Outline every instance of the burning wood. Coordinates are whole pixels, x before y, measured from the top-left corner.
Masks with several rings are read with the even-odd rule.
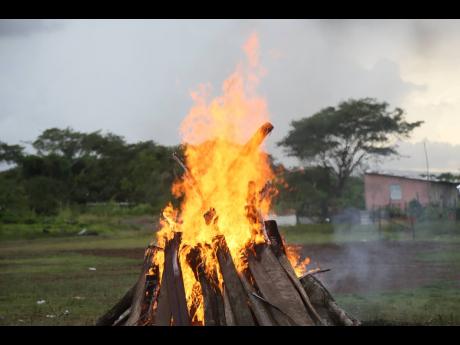
[[[255,325],[249,308],[248,297],[241,282],[229,251],[224,236],[219,236],[214,239],[214,244],[221,274],[222,274],[225,286],[225,291],[227,295],[229,305],[226,309],[231,309],[235,325],[244,326],[250,326]]]
[[[191,267],[195,275],[195,277],[201,287],[202,297],[203,295],[204,318],[206,326],[225,325],[224,304],[223,298],[218,285],[218,280],[217,273],[214,269],[207,273],[202,257],[201,247],[196,247],[191,249],[187,256],[187,261]]]
[[[357,325],[361,323],[341,309],[321,282],[309,272],[300,278],[296,277],[294,270],[285,255],[284,246],[275,221],[267,221],[265,225],[270,243],[249,245],[245,253],[248,267],[240,273],[236,268],[224,238],[221,234],[214,238],[213,246],[198,246],[190,249],[187,253],[187,262],[195,276],[196,282],[193,289],[193,303],[187,307],[181,267],[178,258],[178,249],[180,245],[181,233],[175,233],[173,238],[167,241],[164,251],[164,266],[160,285],[158,269],[153,256],[163,251],[157,247],[147,247],[142,273],[138,281],[113,308],[98,320],[97,325],[153,325],[160,326],[202,324],[207,326],[220,325],[270,326],[281,325]],[[216,264],[209,269],[204,260],[210,251],[215,253]],[[203,322],[195,319],[200,303],[203,303]],[[219,284],[218,273],[222,275],[223,285]]]
[[[299,279],[289,259],[290,252],[286,248],[275,221],[271,220],[264,221],[263,216],[267,214],[273,187],[269,170],[266,160],[258,151],[258,147],[274,127],[266,122],[236,154],[233,146],[221,142],[210,145],[224,145],[216,148],[223,157],[232,156],[227,167],[208,165],[199,158],[201,146],[188,149],[187,164],[198,164],[194,171],[211,171],[206,178],[197,173],[194,177],[190,169],[174,154],[174,158],[186,172],[179,185],[185,192],[182,214],[170,206],[163,211],[162,228],[157,235],[158,246],[147,248],[141,275],[137,282],[117,304],[98,320],[97,325],[152,325],[156,326],[183,325],[273,326],[280,325],[355,325],[359,323],[340,308],[326,289],[311,273]],[[267,171],[266,175],[260,176],[258,168]],[[253,162],[259,162],[260,167],[254,169]]]
[[[313,322],[304,306],[301,298],[282,267],[267,245],[256,245],[254,252],[252,250],[248,252],[249,269],[263,297],[278,308],[274,313],[275,318],[280,325],[312,325]]]
[[[257,37],[253,35],[244,47],[249,64],[240,66],[223,85],[223,94],[211,100],[205,89],[193,93],[194,105],[181,125],[185,163],[174,153],[173,158],[186,173],[171,186],[173,195],[180,198],[181,204],[177,209],[170,204],[163,209],[160,228],[156,235],[158,248],[146,253],[142,274],[135,286],[116,305],[99,320],[98,324],[159,325],[298,325],[357,324],[340,309],[322,284],[310,274],[299,280],[291,262],[296,254],[285,246],[274,221],[263,221],[271,209],[271,200],[276,190],[269,181],[275,180],[268,154],[259,148],[274,128],[268,120],[267,102],[254,92],[262,70],[258,68]],[[257,129],[256,123],[264,124]]]
[[[313,305],[320,315],[326,325],[345,326],[356,326],[360,325],[360,322],[340,308],[329,292],[319,280],[311,274],[307,274],[299,279],[303,287],[310,298]]]
[[[165,278],[165,286],[164,288],[168,290],[167,295],[172,317],[172,324],[182,326],[190,325],[190,320],[188,312],[181,267],[179,261],[178,255],[179,247],[182,235],[181,233],[175,233],[173,238],[166,243],[164,269],[163,275]],[[163,288],[163,285],[160,290]]]

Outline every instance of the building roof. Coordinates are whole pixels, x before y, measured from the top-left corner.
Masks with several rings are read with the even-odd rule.
[[[456,186],[460,191],[460,181],[452,182],[440,180],[436,177],[431,175],[428,181],[426,174],[420,172],[412,171],[406,171],[384,170],[374,170],[370,169],[365,171],[365,174],[370,175],[378,175],[392,177],[402,178],[421,181],[427,182],[438,183],[448,184]]]

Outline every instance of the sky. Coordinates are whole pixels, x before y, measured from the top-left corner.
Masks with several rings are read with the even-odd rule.
[[[410,139],[399,144],[400,158],[370,163],[370,167],[397,170],[426,170],[423,142],[427,145],[430,170],[460,173],[460,21],[456,20],[0,20],[0,140],[12,144],[34,140],[43,130],[52,127],[70,127],[80,131],[108,131],[124,136],[127,141],[152,140],[163,145],[174,145],[180,143],[179,126],[192,105],[191,93],[200,83],[210,83],[217,94],[221,85],[245,54],[241,48],[251,33],[257,32],[260,42],[260,61],[267,73],[259,84],[259,93],[266,98],[271,121],[275,128],[266,144],[266,149],[287,166],[297,165],[298,161],[288,158],[276,145],[289,131],[291,121],[310,116],[321,109],[351,98],[373,97],[405,110],[409,121],[424,120],[424,125],[414,131]]]

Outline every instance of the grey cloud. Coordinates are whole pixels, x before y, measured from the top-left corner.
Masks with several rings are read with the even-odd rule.
[[[64,26],[64,22],[56,20],[30,19],[0,19],[0,37],[5,36],[26,36],[40,32],[44,32],[58,30]]]
[[[428,160],[430,172],[436,173],[443,172],[447,172],[460,173],[460,145],[454,145],[444,142],[427,141],[426,144],[428,156]],[[390,159],[386,159],[383,163],[377,164],[375,163],[371,166],[379,168],[383,166],[388,169],[397,170],[415,170],[425,172],[426,170],[426,162],[423,142],[409,143],[411,142],[401,142],[398,146],[398,151],[401,157],[394,157]]]
[[[261,47],[261,61],[268,73],[260,85],[260,92],[266,96],[275,130],[267,142],[267,149],[286,164],[295,164],[294,160],[288,160],[274,144],[288,132],[290,122],[294,119],[311,115],[325,106],[334,105],[344,99],[370,96],[389,102],[392,107],[399,106],[405,96],[424,87],[401,80],[397,56],[403,51],[412,50],[413,21],[231,20],[184,20],[74,21],[40,21],[0,22],[0,36],[9,38],[0,41],[0,138],[11,143],[33,139],[44,129],[54,126],[71,126],[79,130],[108,130],[125,136],[130,141],[153,139],[160,143],[169,145],[179,143],[178,127],[191,105],[189,92],[202,82],[211,82],[216,95],[220,92],[222,82],[233,70],[242,57],[241,46],[252,31],[259,32]],[[432,40],[439,41],[446,34],[445,27],[460,26],[455,23],[441,24]],[[54,26],[53,35],[31,35],[48,30],[50,26]],[[429,35],[423,32],[419,34],[421,42]],[[273,51],[280,53],[274,59]],[[65,26],[65,30],[56,30]]]

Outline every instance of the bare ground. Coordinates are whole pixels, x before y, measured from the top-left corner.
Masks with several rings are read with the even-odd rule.
[[[437,253],[445,251],[458,251],[460,248],[459,244],[428,242],[421,242],[373,241],[371,242],[357,242],[341,244],[313,245],[305,245],[302,249],[302,254],[308,256],[312,259],[311,268],[318,266],[322,268],[330,268],[331,271],[317,275],[333,293],[350,293],[397,290],[414,288],[430,284],[440,280],[460,280],[460,273],[457,266],[447,265],[441,262],[423,260],[423,254]]]
[[[323,244],[305,245],[300,248],[303,256],[308,256],[312,259],[308,268],[330,268],[331,271],[317,275],[329,289],[333,293],[358,293],[378,291],[388,291],[414,288],[426,285],[441,280],[456,280],[460,282],[460,272],[457,265],[453,267],[439,262],[431,262],[422,258],[423,254],[435,253],[445,251],[460,251],[460,243],[413,242],[407,241],[402,242],[392,241],[374,241],[370,242],[356,242],[337,244]],[[81,254],[90,255],[139,259],[139,263],[143,261],[144,248],[133,248],[131,249],[86,249],[73,251]]]

